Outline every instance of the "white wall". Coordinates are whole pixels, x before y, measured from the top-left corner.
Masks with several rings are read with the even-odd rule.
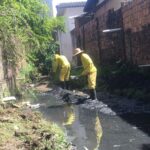
[[[60,50],[61,54],[65,55],[68,59],[70,61],[72,61],[72,57],[73,53],[72,54],[73,48],[73,47],[71,35],[71,29],[72,31],[75,27],[74,18],[75,17],[79,15],[83,14],[83,7],[72,7],[74,8],[69,8],[65,9],[64,14],[65,19],[66,33],[59,32],[58,37],[60,45]]]

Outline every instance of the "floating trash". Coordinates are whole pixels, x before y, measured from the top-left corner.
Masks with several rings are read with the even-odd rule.
[[[13,96],[9,96],[11,97],[6,97],[1,100],[4,102],[11,101],[15,101],[17,99]]]

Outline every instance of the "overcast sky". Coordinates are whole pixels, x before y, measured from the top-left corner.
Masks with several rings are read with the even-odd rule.
[[[86,0],[53,0],[55,4],[68,2],[77,2],[88,1]]]
[[[54,9],[53,7],[54,11],[54,15],[56,15],[56,5],[58,5],[60,3],[75,2],[79,2],[88,1],[86,0],[53,0],[53,5]]]

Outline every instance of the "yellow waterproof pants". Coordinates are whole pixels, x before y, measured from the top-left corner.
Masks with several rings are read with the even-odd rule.
[[[90,73],[88,76],[88,88],[91,89],[95,89],[96,88],[96,84],[97,72],[92,72],[94,73]]]
[[[71,70],[70,65],[66,65],[68,66],[63,66],[65,67],[61,68],[60,72],[60,76],[59,77],[60,81],[69,81],[70,73],[70,68]]]

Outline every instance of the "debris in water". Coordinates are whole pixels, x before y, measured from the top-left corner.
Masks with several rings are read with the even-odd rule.
[[[13,96],[9,96],[11,97],[6,97],[1,100],[4,102],[11,101],[15,101],[17,99]]]
[[[22,105],[25,105],[29,107],[30,108],[35,109],[39,108],[42,104],[37,103],[39,104],[32,104],[28,101],[26,102],[22,102]]]
[[[84,150],[88,150],[88,148],[84,146]]]
[[[39,108],[40,106],[40,104],[35,104],[33,105],[29,105],[30,108],[35,109]]]
[[[114,148],[119,147],[121,147],[121,145],[113,145]]]

